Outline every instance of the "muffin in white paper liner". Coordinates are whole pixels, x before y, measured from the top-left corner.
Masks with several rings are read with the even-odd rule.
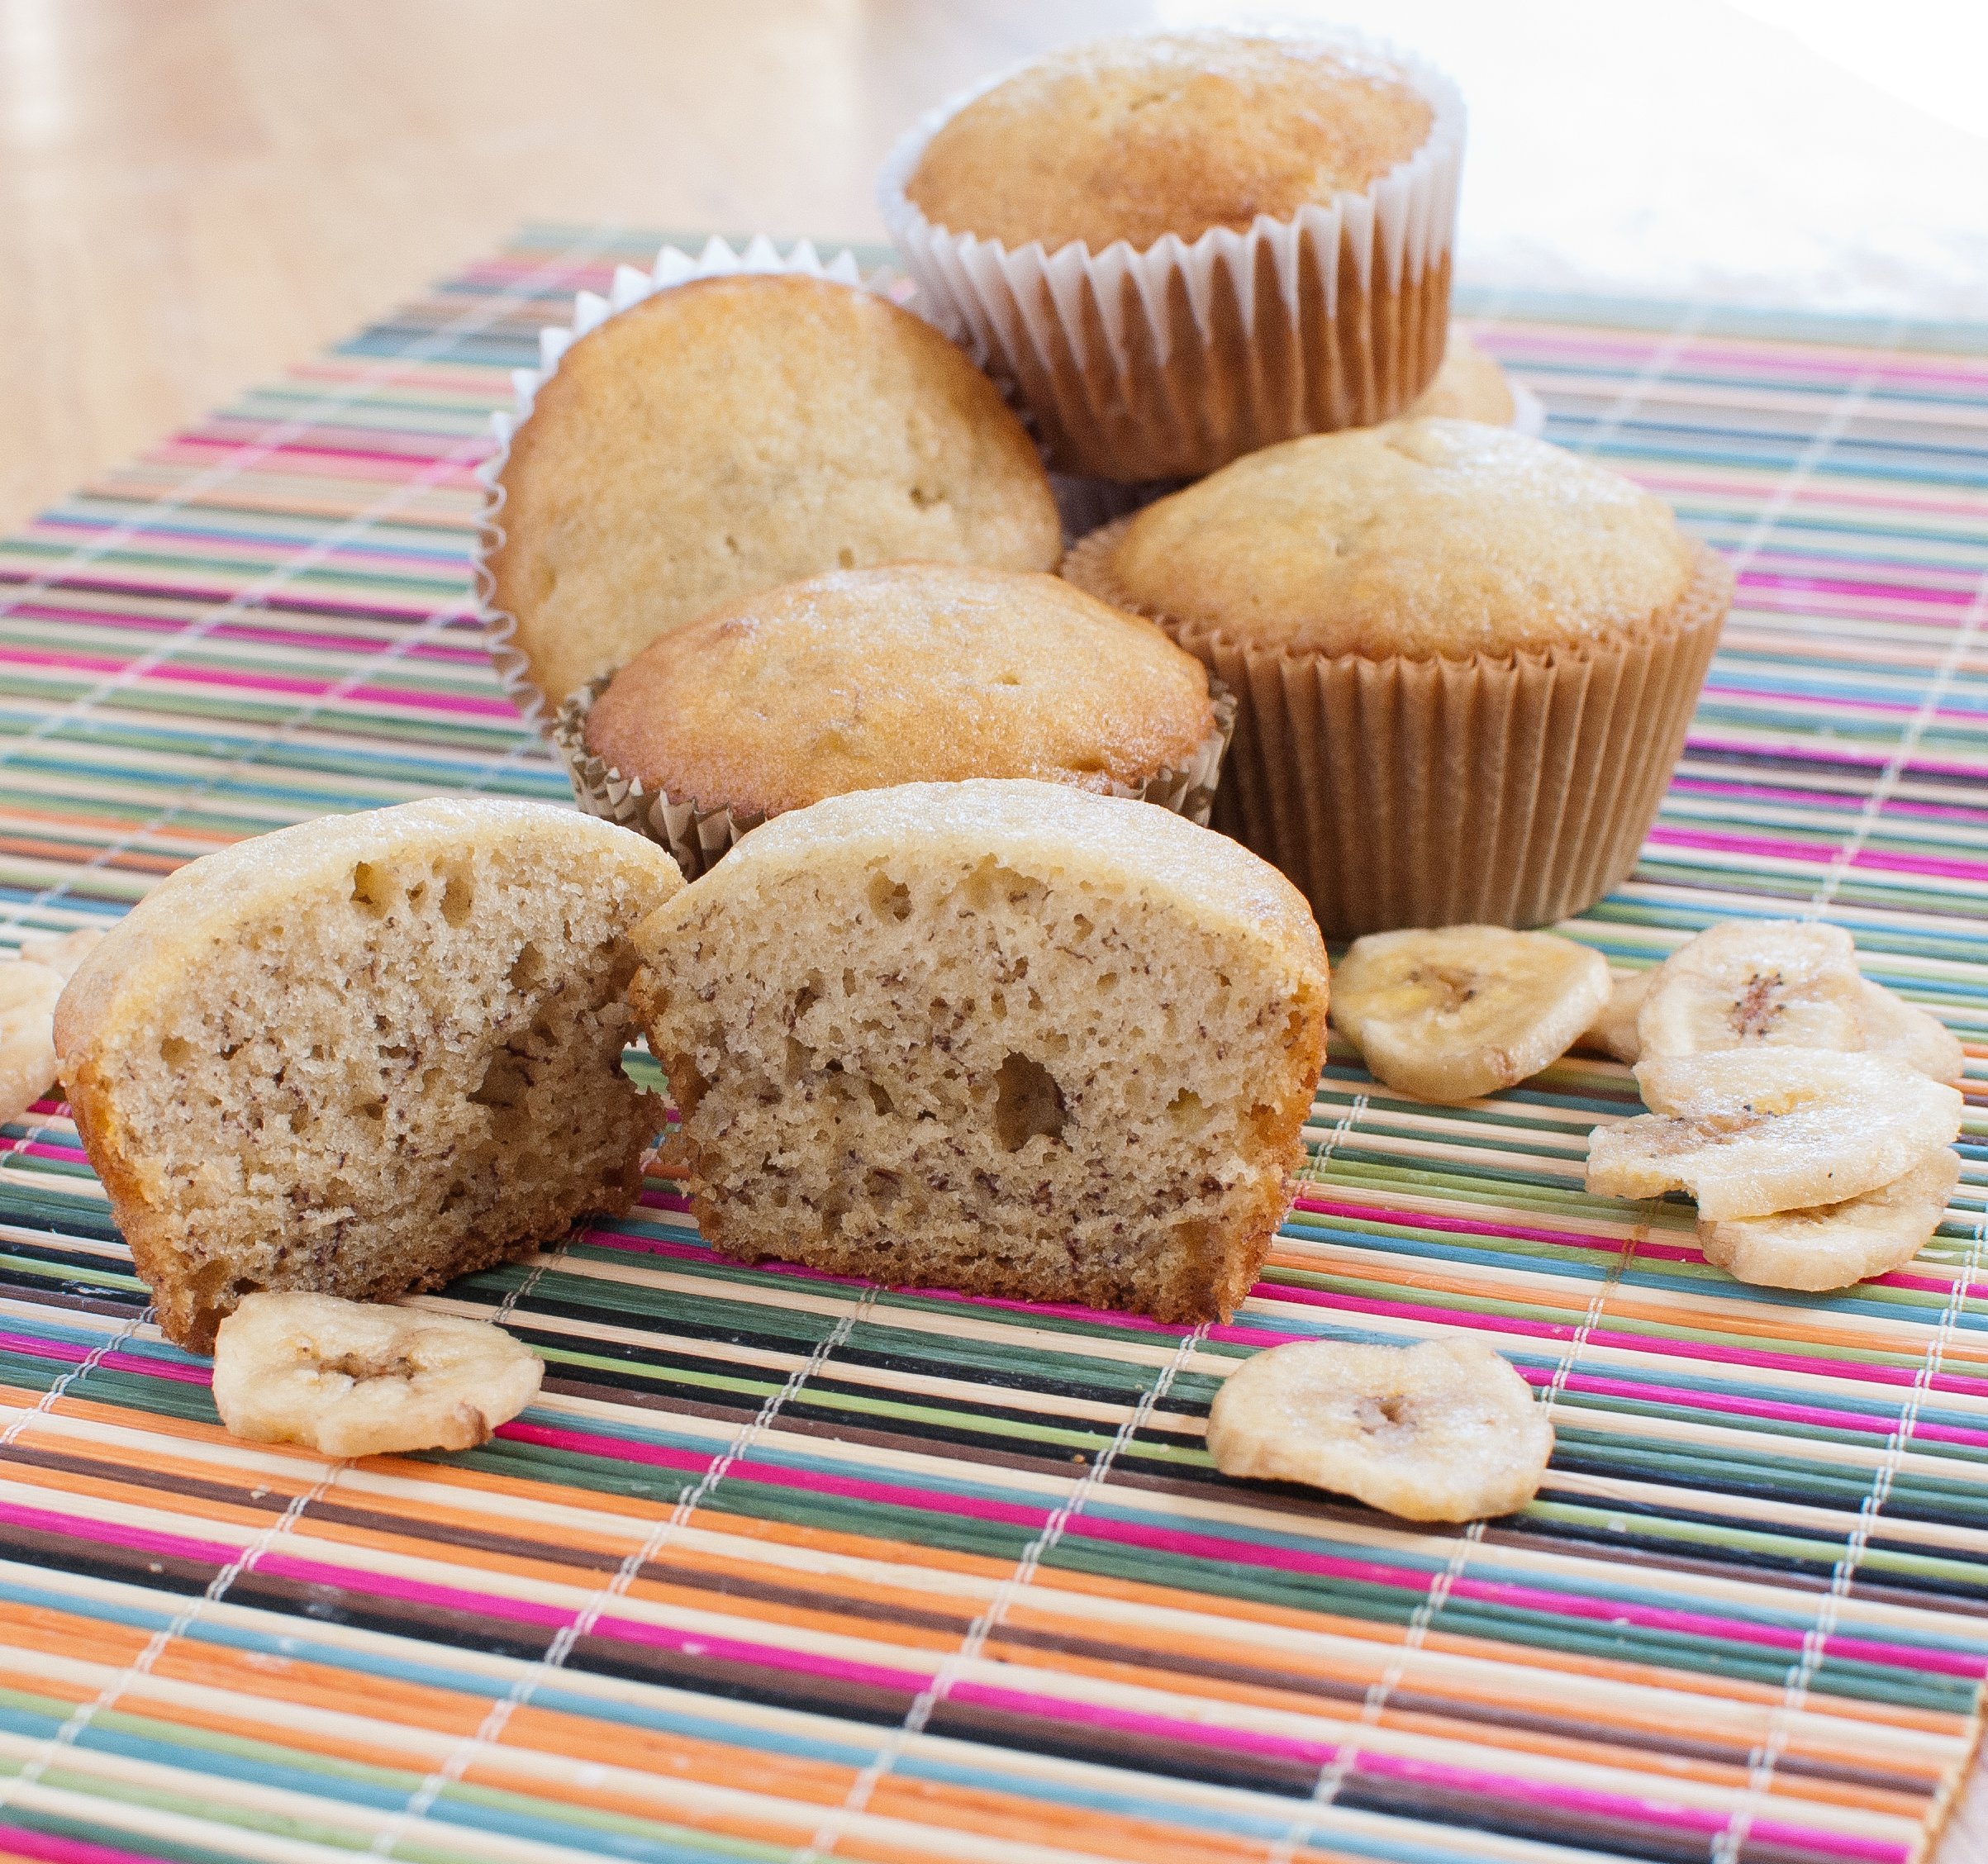
[[[526,656],[514,644],[516,617],[493,605],[495,582],[487,560],[505,542],[501,520],[506,496],[502,479],[515,432],[530,416],[537,392],[556,371],[568,347],[611,317],[660,292],[697,279],[746,273],[789,273],[822,278],[892,297],[895,275],[882,267],[865,279],[853,252],[845,249],[825,266],[811,241],[800,240],[783,256],[767,235],[756,235],[739,251],[714,235],[695,257],[668,244],[661,247],[651,271],[617,265],[608,297],[583,290],[576,295],[572,326],[540,329],[539,367],[511,371],[515,410],[492,413],[497,449],[476,469],[486,492],[473,565],[483,640],[504,691],[526,721],[543,737],[551,737],[559,696],[545,695],[531,680]]]
[[[576,800],[586,812],[632,830],[668,849],[688,881],[712,868],[744,835],[767,820],[765,811],[736,811],[727,802],[710,803],[645,790],[639,777],[630,777],[587,749],[584,733],[592,707],[616,676],[606,673],[569,696],[559,709],[549,735],[567,770]],[[1115,796],[1152,802],[1204,827],[1208,826],[1223,758],[1234,733],[1238,698],[1220,679],[1210,677],[1208,684],[1213,727],[1183,767],[1162,768],[1138,786],[1111,782],[1107,792]]]
[[[1246,233],[1214,226],[1190,244],[1169,233],[1142,252],[1120,240],[1096,255],[1080,240],[1047,252],[1039,240],[1011,252],[1001,240],[932,224],[905,191],[933,136],[960,111],[1036,60],[1001,72],[925,114],[890,152],[877,182],[877,200],[899,253],[919,287],[916,308],[967,349],[1028,411],[1053,467],[1061,473],[1123,482],[1201,477],[1245,453],[1306,433],[1380,423],[1406,407],[1434,373],[1443,350],[1466,115],[1459,92],[1427,60],[1351,32],[1252,30],[1242,36],[1385,60],[1431,106],[1432,121],[1423,147],[1367,185],[1281,220],[1260,216]]]

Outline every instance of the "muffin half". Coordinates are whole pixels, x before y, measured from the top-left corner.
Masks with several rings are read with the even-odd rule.
[[[682,1117],[671,1142],[702,1234],[717,1252],[749,1261],[773,1257],[883,1282],[1136,1310],[1172,1323],[1227,1318],[1248,1293],[1284,1212],[1324,1051],[1329,981],[1325,950],[1302,901],[1282,877],[1233,843],[1156,809],[1036,782],[974,782],[901,787],[832,798],[771,822],[638,930],[644,963],[630,992]]]

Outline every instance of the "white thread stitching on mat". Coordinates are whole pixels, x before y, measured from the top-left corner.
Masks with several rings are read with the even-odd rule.
[[[1047,1523],[969,1627],[960,1644],[941,1665],[926,1689],[915,1699],[902,1722],[853,1782],[842,1805],[822,1822],[808,1844],[790,1860],[790,1864],[815,1864],[838,1844],[851,1817],[858,1816],[911,1740],[920,1735],[966,1665],[973,1661],[1074,1517],[1103,1483],[1123,1448],[1134,1438],[1206,1337],[1210,1324],[1205,1322],[1182,1340],[1172,1358],[1114,1434],[1113,1439]],[[1351,1102],[1316,1153],[1310,1155],[1294,1180],[1294,1188],[1320,1182],[1318,1176],[1334,1148],[1358,1122],[1369,1102],[1363,1091]]]
[[[487,763],[476,778],[461,786],[461,794],[477,794],[510,768],[535,758],[549,759],[551,754],[535,732],[527,730],[502,755]]]
[[[1401,1681],[1414,1653],[1420,1649],[1434,1616],[1443,1607],[1470,1557],[1481,1543],[1486,1524],[1481,1519],[1472,1522],[1458,1542],[1444,1569],[1438,1574],[1412,1615],[1391,1665],[1367,1690],[1355,1730],[1376,1726],[1390,1696]],[[1298,1844],[1309,1839],[1317,1815],[1331,1806],[1356,1763],[1360,1752],[1357,1734],[1349,1734],[1336,1748],[1332,1760],[1324,1767],[1303,1811],[1267,1854],[1265,1864],[1290,1864]]]
[[[10,928],[70,890],[81,877],[102,867],[145,837],[159,831],[212,790],[252,763],[321,711],[468,610],[459,601],[435,612],[389,646],[369,657],[329,688],[251,740],[235,758],[182,790],[155,816],[110,842],[31,899],[0,915],[0,930]],[[221,616],[260,596],[370,528],[416,492],[478,450],[482,442],[464,442],[319,540],[310,550],[278,566],[261,580],[203,615],[161,646],[150,664],[136,661],[93,694],[72,703],[77,711],[52,716],[15,744],[26,744],[86,711],[97,699],[137,680],[168,658],[178,645],[215,625]],[[0,752],[0,765],[12,756],[12,748]]]
[[[1481,1541],[1486,1522],[1472,1521],[1410,1621],[1389,1668],[1367,1690],[1356,1728],[1374,1727],[1471,1557]],[[1646,1239],[1654,1200],[1612,1262],[1560,1358],[1540,1401],[1549,1416],[1588,1340],[1641,1242]],[[1303,1811],[1267,1855],[1266,1864],[1290,1864],[1298,1844],[1309,1841],[1318,1814],[1331,1806],[1355,1766],[1360,1752],[1357,1738],[1349,1735],[1323,1769]]]
[[[20,1788],[34,1786],[63,1749],[75,1743],[97,1715],[112,1709],[137,1679],[148,1674],[162,1653],[231,1589],[335,1481],[350,1463],[346,1458],[332,1464],[313,1486],[294,1495],[284,1511],[216,1574],[203,1593],[153,1633],[139,1656],[88,1702],[78,1705],[54,1735],[49,1736],[17,1774],[0,1782],[0,1807]],[[25,1415],[1,1442],[11,1442],[15,1431],[29,1421]]]
[[[1325,1182],[1320,1175],[1339,1144],[1349,1136],[1369,1106],[1369,1096],[1364,1090],[1355,1096],[1316,1153],[1310,1157],[1296,1177],[1297,1185],[1321,1187]]]
[[[0,1172],[17,1161],[26,1162],[30,1158],[27,1148],[40,1140],[44,1134],[62,1122],[58,1115],[51,1115],[37,1120],[30,1125],[19,1139],[7,1143],[4,1149],[0,1151]],[[0,1443],[7,1439],[0,1436]],[[52,1084],[59,1088],[59,1083]]]
[[[1902,777],[1925,730],[1933,722],[1964,656],[1975,644],[1988,612],[1988,573],[1978,582],[1976,593],[1922,701],[1862,807],[1852,832],[1833,856],[1824,876],[1803,917],[1814,920],[1829,906],[1854,860],[1862,852]]]
[[[1799,1660],[1788,1670],[1781,1700],[1773,1712],[1766,1740],[1749,1754],[1748,1784],[1744,1794],[1710,1850],[1710,1864],[1736,1864],[1753,1821],[1771,1786],[1778,1762],[1791,1738],[1793,1717],[1801,1709],[1860,1564],[1910,1444],[1921,1406],[1962,1318],[1988,1240],[1988,1213],[1977,1223],[1924,1358],[1886,1444],[1812,1626],[1804,1637]]]
[[[1705,306],[1688,306],[1678,323],[1602,415],[1593,431],[1571,450],[1583,457],[1591,455],[1616,436],[1623,426],[1638,411],[1652,389],[1667,376],[1670,369],[1703,326],[1709,311]]]
[[[625,1592],[646,1564],[654,1560],[734,1465],[771,1426],[778,1414],[868,1315],[883,1289],[873,1284],[778,1389],[765,1400],[751,1423],[736,1435],[697,1483],[680,1495],[669,1514],[657,1523],[640,1546],[625,1557],[611,1581],[597,1590],[570,1624],[562,1628],[541,1657],[519,1676],[506,1695],[495,1702],[473,1734],[464,1738],[376,1835],[367,1855],[389,1858],[411,1824],[424,1818],[447,1787],[459,1781],[480,1752],[498,1742],[507,1723],[552,1671],[562,1666],[579,1639],[589,1634],[602,1613]]]
[[[1792,1733],[1792,1722],[1806,1697],[1907,1449],[1923,1400],[1964,1311],[1968,1290],[1979,1268],[1988,1215],[1976,1228],[1910,1393],[1887,1442],[1812,1626],[1805,1634],[1799,1658],[1786,1673],[1781,1697],[1770,1720],[1767,1738],[1749,1753],[1747,1788],[1711,1849],[1711,1864],[1735,1864]],[[1851,834],[1837,849],[1803,916],[1812,920],[1826,911],[1875,827],[1988,614],[1988,576],[1984,576],[1928,690],[1862,807]],[[1736,574],[1750,563],[1797,492],[1866,403],[1881,372],[1872,364],[1854,380],[1753,524],[1734,564]],[[1895,321],[1881,341],[1886,351],[1895,348],[1900,326]]]
[[[0,1434],[0,1448],[9,1448],[35,1419],[49,1413],[72,1384],[84,1379],[111,1353],[132,1338],[138,1329],[154,1318],[156,1310],[149,1305],[122,1324],[117,1331],[95,1345],[81,1362],[56,1379],[34,1406],[20,1411]]]
[[[515,1287],[508,1292],[491,1316],[491,1324],[506,1326],[515,1308],[534,1292],[546,1273],[557,1267],[567,1254],[575,1235],[571,1229],[549,1252],[541,1252],[540,1258]]]
[[[915,1698],[904,1719],[852,1784],[842,1805],[822,1820],[807,1845],[793,1854],[789,1864],[813,1864],[835,1849],[851,1819],[862,1814],[877,1785],[887,1775],[909,1742],[920,1734],[965,1667],[977,1659],[986,1642],[1061,1538],[1071,1520],[1105,1481],[1118,1455],[1139,1430],[1206,1337],[1210,1323],[1203,1322],[1182,1339],[1154,1382],[1120,1425],[1112,1439],[1026,1548],[1011,1573],[1001,1581],[958,1647],[939,1667],[928,1686]]]
[[[1850,423],[1862,411],[1881,373],[1876,363],[1868,364],[1848,386],[1756,517],[1729,563],[1736,578],[1749,567],[1782,516]],[[1876,345],[1882,354],[1894,352],[1904,325],[1902,319],[1894,319],[1887,325]]]
[[[1542,1401],[1549,1419],[1593,1330],[1641,1244],[1648,1240],[1650,1224],[1660,1200],[1653,1199],[1644,1204],[1643,1215],[1610,1263],[1546,1388]]]
[[[463,339],[476,334],[534,298],[540,285],[565,277],[597,255],[619,235],[620,228],[599,226],[496,296],[451,319],[405,350],[383,359],[354,381],[266,428],[162,500],[155,501],[39,573],[0,600],[0,616],[10,613],[20,602],[45,592],[83,568],[144,534],[159,516],[183,511],[195,499],[234,478],[304,434],[366,399],[407,364],[432,361],[449,354]]]

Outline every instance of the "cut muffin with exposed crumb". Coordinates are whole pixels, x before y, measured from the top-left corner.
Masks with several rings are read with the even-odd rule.
[[[1266,863],[1161,808],[1028,780],[982,780],[860,792],[774,818],[636,930],[643,962],[630,992],[683,1116],[678,1144],[702,1234],[721,1251],[749,1260],[773,1256],[887,1282],[1134,1310],[1172,1322],[1225,1317],[1246,1295],[1270,1247],[1323,1057],[1329,980],[1323,943],[1300,895]]]
[[[624,993],[636,961],[630,930],[682,884],[668,855],[637,836],[562,809],[521,802],[446,798],[303,823],[202,858],[164,881],[88,956],[57,1006],[55,1040],[76,1124],[169,1339],[209,1351],[217,1323],[252,1291],[302,1289],[364,1301],[440,1284],[559,1236],[583,1211],[625,1210],[640,1188],[640,1153],[660,1123],[660,1106],[622,1072],[621,1050],[634,1032]]]

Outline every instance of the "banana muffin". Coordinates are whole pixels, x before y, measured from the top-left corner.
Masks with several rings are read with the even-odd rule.
[[[1014,249],[1038,240],[1049,250],[1077,241],[1096,254],[1123,240],[1142,251],[1170,234],[1189,244],[1216,226],[1244,233],[1261,216],[1286,220],[1306,205],[1327,205],[1340,193],[1361,192],[1426,143],[1435,112],[1396,64],[1348,45],[1210,31],[1130,36],[1070,48],[1034,62],[968,102],[930,139],[904,192],[933,224],[970,231]]]
[[[625,1211],[641,1189],[640,1154],[663,1123],[663,1106],[623,1072],[634,924],[683,884],[660,849],[564,807],[489,798],[440,797],[281,829],[191,862],[155,888],[85,958],[56,1006],[54,1042],[78,1132],[168,1339],[202,1353],[244,1294],[298,1289],[367,1301],[430,1287],[554,1241],[583,1211]]]
[[[498,661],[528,718],[630,659],[657,637],[735,597],[821,572],[912,559],[1040,571],[1055,568],[1063,542],[1054,501],[1036,449],[992,384],[931,326],[873,292],[806,274],[739,274],[698,279],[658,292],[601,324],[567,348],[510,441],[491,524],[502,538],[486,559],[488,611],[507,635]]]
[[[1202,475],[1244,453],[1301,434],[1377,422],[1400,413],[1434,375],[1443,350],[1464,112],[1453,86],[1423,62],[1342,36],[1206,31],[1128,36],[1083,45],[1041,59],[925,119],[898,145],[879,180],[878,202],[929,311],[1024,399],[1059,472],[1126,481]]]
[[[1136,1310],[1177,1323],[1227,1317],[1248,1293],[1282,1217],[1325,1050],[1329,977],[1325,950],[1302,899],[1281,875],[1234,844],[1153,806],[1024,779],[899,787],[835,797],[771,821],[637,929],[643,963],[630,991],[683,1117],[674,1142],[702,1235],[721,1253],[751,1260],[770,1256],[877,1281]]]
[[[1402,418],[1445,417],[1470,420],[1493,426],[1510,426],[1515,418],[1518,406],[1499,363],[1479,349],[1467,330],[1453,321],[1440,365],[1431,381],[1404,413]]]
[[[1154,617],[1239,695],[1235,744],[1214,820],[1282,868],[1306,894],[1329,936],[1458,923],[1539,925],[1581,910],[1629,874],[1673,767],[1729,600],[1730,576],[1716,554],[1684,536],[1666,505],[1610,472],[1506,429],[1428,418],[1270,448],[1082,541],[1065,573],[1102,599]]]
[[[1051,575],[939,565],[910,564],[831,573],[735,602],[657,642],[589,697],[570,701],[556,733],[583,805],[666,842],[694,877],[708,842],[715,856],[758,821],[833,795],[913,782],[1021,776],[1154,801],[1205,823],[1234,701],[1211,702],[1206,670],[1149,621],[1111,608]],[[689,848],[681,823],[686,811],[700,831]]]

